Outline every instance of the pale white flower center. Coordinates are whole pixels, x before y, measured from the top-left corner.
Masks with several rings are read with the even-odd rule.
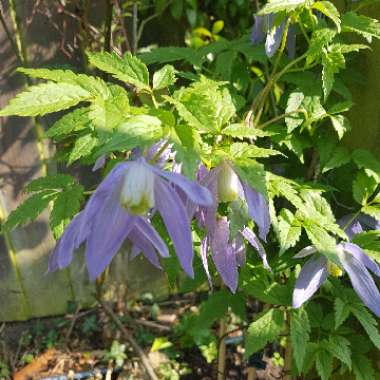
[[[149,168],[138,162],[132,162],[128,168],[123,181],[120,197],[120,201],[122,206],[127,209],[127,211],[134,215],[146,214],[155,204],[154,195],[154,174]]]
[[[239,196],[240,182],[238,177],[231,167],[227,163],[223,163],[221,168],[218,174],[218,197],[221,202],[232,202],[238,199]]]

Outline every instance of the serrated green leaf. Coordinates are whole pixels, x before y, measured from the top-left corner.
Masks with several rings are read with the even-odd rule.
[[[96,67],[101,70],[124,82],[132,84],[139,90],[149,90],[149,73],[145,64],[139,59],[128,52],[122,57],[119,56],[115,53],[102,52],[98,53],[88,53],[89,62]]]
[[[327,351],[323,349],[319,349],[316,353],[315,363],[317,371],[322,380],[329,380],[333,369],[333,358],[331,354]]]
[[[230,124],[222,130],[222,134],[236,138],[242,139],[245,138],[249,138],[264,137],[271,136],[275,133],[268,131],[255,128],[251,128],[246,125],[242,123],[238,123],[234,124]]]
[[[372,153],[367,150],[363,149],[357,149],[352,152],[352,157],[354,161],[359,168],[364,168],[367,173],[368,174],[373,175],[373,177],[378,181],[376,182],[380,182],[380,162]]]
[[[353,372],[355,375],[355,379],[358,380],[375,380],[375,372],[371,362],[367,356],[359,354],[355,354],[353,358]]]
[[[131,117],[128,119],[118,127],[110,138],[96,153],[97,156],[117,151],[127,151],[137,146],[143,147],[159,139],[162,134],[162,124],[159,118],[148,115],[137,115]]]
[[[336,34],[336,30],[334,30],[327,28],[322,28],[314,31],[310,40],[309,48],[307,54],[306,62],[309,64],[317,60],[322,54],[324,50],[324,47],[328,45],[332,41]]]
[[[75,161],[90,154],[93,149],[96,146],[98,139],[91,134],[87,134],[78,138],[75,142],[72,150],[69,155],[68,160],[68,165],[70,165]]]
[[[345,133],[350,130],[350,127],[348,119],[342,115],[329,115],[330,118],[332,123],[333,127],[338,135],[339,139],[342,139]]]
[[[250,324],[248,328],[245,343],[245,356],[248,357],[252,354],[264,348],[268,342],[271,342],[278,338],[284,327],[284,316],[283,311],[276,309],[272,308],[266,312],[261,315],[258,319]]]
[[[373,177],[369,176],[361,169],[356,175],[355,179],[353,182],[353,197],[355,201],[362,205],[366,204],[369,197],[373,194],[377,187],[377,181]]]
[[[347,101],[339,102],[330,107],[328,111],[329,114],[338,114],[349,111],[352,107],[353,106],[353,102],[348,100]]]
[[[187,47],[160,47],[153,50],[149,52],[140,53],[139,58],[148,65],[156,63],[160,64],[183,60],[186,61],[195,66],[200,66],[203,59],[203,55],[198,50]]]
[[[249,144],[244,142],[240,143],[241,142],[237,142],[230,145],[230,154],[233,159],[250,158],[267,158],[276,155],[282,155],[282,153],[276,150],[272,149],[262,148],[255,145]]]
[[[342,30],[344,31],[357,33],[363,36],[370,41],[371,37],[380,38],[380,24],[378,20],[363,15],[359,15],[352,11],[347,13],[342,16]]]
[[[340,32],[340,24],[341,24],[339,11],[337,9],[334,4],[329,1],[316,1],[311,7],[319,11],[332,20],[335,24],[337,28],[338,32]]]
[[[278,216],[278,236],[280,244],[280,255],[290,248],[294,246],[300,238],[301,234],[301,225],[299,221],[295,217],[293,213],[286,209],[282,209]]]
[[[377,205],[367,205],[363,207],[362,207],[361,211],[364,213],[373,217],[379,221],[380,221],[380,204],[375,204]]]
[[[88,116],[95,127],[99,130],[105,130],[109,131],[115,128],[127,119],[126,118],[130,115],[130,108],[128,94],[121,86],[113,85],[110,88],[110,96],[106,99],[98,98],[91,104]]]
[[[350,152],[349,152],[347,148],[343,147],[339,147],[334,150],[334,151],[331,157],[323,167],[322,169],[322,173],[324,173],[328,171],[342,166],[350,162],[351,158]]]
[[[21,203],[15,210],[11,212],[2,227],[3,230],[8,231],[12,230],[18,226],[24,225],[36,219],[38,215],[42,213],[49,203],[51,201],[57,196],[57,192],[53,190],[44,190],[35,194],[34,194]]]
[[[53,138],[57,140],[61,139],[74,132],[90,128],[91,122],[89,118],[89,107],[82,107],[74,110],[68,113],[55,122],[49,129],[45,134],[46,137]]]
[[[176,80],[176,79],[175,75],[176,71],[172,65],[166,65],[154,73],[153,78],[153,87],[155,90],[162,89],[174,84]]]
[[[38,178],[32,181],[23,189],[27,192],[34,192],[46,190],[57,190],[66,188],[71,186],[75,184],[75,180],[72,176],[64,174],[55,174],[57,175],[52,175]]]
[[[45,83],[30,87],[13,98],[5,108],[0,111],[0,116],[8,116],[12,115],[25,116],[35,116],[60,111],[71,107],[82,101],[89,100],[92,95],[81,87],[80,86],[66,83]]]
[[[270,0],[258,13],[258,15],[265,15],[273,13],[277,13],[283,11],[284,11],[288,12],[300,7],[304,6],[305,2],[305,0]]]
[[[109,95],[109,91],[106,83],[100,78],[83,74],[77,74],[70,70],[62,70],[56,69],[56,70],[41,68],[42,69],[22,68],[18,68],[17,71],[21,72],[33,78],[36,78],[48,80],[60,83],[67,83],[75,85],[78,85],[87,91],[94,95],[99,96],[106,99]]]
[[[283,197],[291,203],[298,209],[302,209],[304,204],[302,200],[299,196],[296,188],[297,184],[292,181],[280,176],[269,174],[269,186],[271,197]]]
[[[380,350],[380,335],[378,331],[377,324],[376,320],[371,314],[363,305],[357,303],[350,306],[350,310],[355,317],[360,323],[366,332],[369,338],[376,347]]]
[[[291,93],[288,98],[286,110],[285,112],[288,114],[300,109],[300,108],[305,97],[303,93],[298,91],[294,91],[296,92]],[[293,113],[292,115],[286,117],[285,120],[287,126],[288,132],[289,133],[290,133],[304,122],[304,118],[302,114],[301,115],[297,113]]]
[[[348,304],[341,299],[340,298],[336,298],[334,302],[335,320],[335,329],[337,329],[343,324],[350,314],[350,309]]]
[[[311,331],[308,315],[304,307],[296,310],[292,310],[290,320],[290,337],[292,345],[294,356],[295,361],[298,369],[301,374],[303,365],[306,352],[305,348],[309,340],[309,335]]]
[[[346,337],[340,336],[330,336],[328,339],[327,343],[325,346],[328,351],[335,357],[345,364],[350,369],[351,369],[352,363],[351,358],[350,341],[345,338]]]
[[[58,239],[62,234],[72,218],[79,211],[81,202],[83,199],[83,192],[84,188],[80,185],[76,184],[58,194],[54,201],[54,205],[51,212],[50,217],[50,226],[53,232],[55,239]]]
[[[249,159],[250,160],[241,160],[243,161],[235,160],[234,163],[234,167],[239,175],[240,178],[257,191],[261,193],[265,196],[267,196],[266,173],[263,166],[257,162]]]
[[[335,79],[335,74],[337,74],[341,69],[345,68],[345,60],[344,56],[340,51],[336,50],[330,50],[322,55],[322,67],[323,65],[322,74],[322,79],[324,95],[325,100],[327,99],[330,93],[333,88]]]

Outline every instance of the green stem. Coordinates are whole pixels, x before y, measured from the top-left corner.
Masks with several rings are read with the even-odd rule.
[[[256,128],[261,129],[262,129],[271,124],[277,121],[292,115],[298,113],[304,113],[304,110],[302,110],[296,109],[298,110],[291,111],[287,113],[282,114],[275,117],[257,126]]]

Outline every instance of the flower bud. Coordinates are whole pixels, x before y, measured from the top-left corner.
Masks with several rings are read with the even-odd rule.
[[[124,178],[120,195],[120,201],[122,206],[132,215],[140,215],[145,214],[155,205],[154,198],[154,174],[149,168],[138,162],[131,162],[131,163],[124,177]]]
[[[240,182],[238,177],[231,167],[227,163],[223,163],[220,170],[218,174],[218,197],[221,202],[230,202],[234,201],[238,199],[239,195]]]

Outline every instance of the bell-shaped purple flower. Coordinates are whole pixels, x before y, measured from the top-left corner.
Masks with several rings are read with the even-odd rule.
[[[252,30],[251,37],[251,41],[254,45],[263,42],[265,39],[265,47],[266,55],[270,58],[274,55],[280,46],[282,40],[285,27],[285,21],[281,22],[278,26],[274,26],[275,16],[276,15],[270,14],[262,16],[254,15],[254,24]],[[293,27],[289,26],[286,38],[286,43],[289,57],[293,58],[295,54],[296,35]]]
[[[133,243],[132,256],[136,256],[141,251],[154,265],[159,265],[156,251],[163,257],[168,256],[168,250],[164,242],[152,226],[147,217],[148,212],[153,209],[158,211],[162,218],[172,241],[181,264],[187,274],[193,277],[193,248],[190,223],[183,200],[179,196],[174,186],[178,188],[193,202],[198,205],[206,206],[212,204],[212,195],[207,189],[189,180],[180,174],[167,172],[147,163],[144,158],[140,157],[136,160],[118,164],[108,175],[90,198],[84,210],[74,218],[63,234],[50,258],[49,270],[61,269],[71,262],[74,249],[78,248],[82,243],[86,242],[86,261],[89,274],[91,279],[97,278],[107,267],[126,239]]]
[[[348,275],[355,291],[362,300],[365,305],[376,314],[380,318],[380,293],[369,271],[380,278],[380,266],[371,258],[356,244],[349,242],[344,242],[337,245],[337,257],[341,266],[340,268],[334,263],[329,262],[327,258],[318,252],[316,248],[312,246],[307,247],[301,250],[295,257],[300,258],[308,256],[312,256],[304,265],[301,270],[296,282],[293,294],[293,307],[298,308],[311,298],[323,283],[327,279],[328,275],[339,276],[343,275],[342,267]],[[349,217],[340,219],[340,224],[345,226],[345,222],[349,224],[345,231],[351,240],[354,234],[362,232],[362,228],[360,224],[357,220],[353,220]]]
[[[235,292],[238,284],[238,267],[244,264],[245,260],[245,249],[242,236],[257,250],[263,261],[265,267],[270,269],[266,258],[266,253],[260,241],[252,230],[246,227],[236,236],[230,240],[230,232],[229,223],[226,217],[218,217],[217,212],[219,202],[233,202],[240,198],[247,202],[249,215],[255,221],[258,226],[260,238],[266,242],[266,237],[270,227],[269,209],[265,199],[262,195],[253,189],[246,183],[240,179],[228,162],[222,162],[220,165],[208,172],[204,167],[200,167],[198,174],[199,182],[213,193],[214,200],[213,204],[207,207],[202,207],[198,210],[197,218],[200,225],[207,228],[207,235],[203,240],[201,246],[201,255],[203,264],[211,286],[211,280],[208,267],[207,256],[208,249],[211,248],[211,256],[218,272],[226,285],[233,292]],[[194,207],[189,207],[190,216],[194,210]]]

